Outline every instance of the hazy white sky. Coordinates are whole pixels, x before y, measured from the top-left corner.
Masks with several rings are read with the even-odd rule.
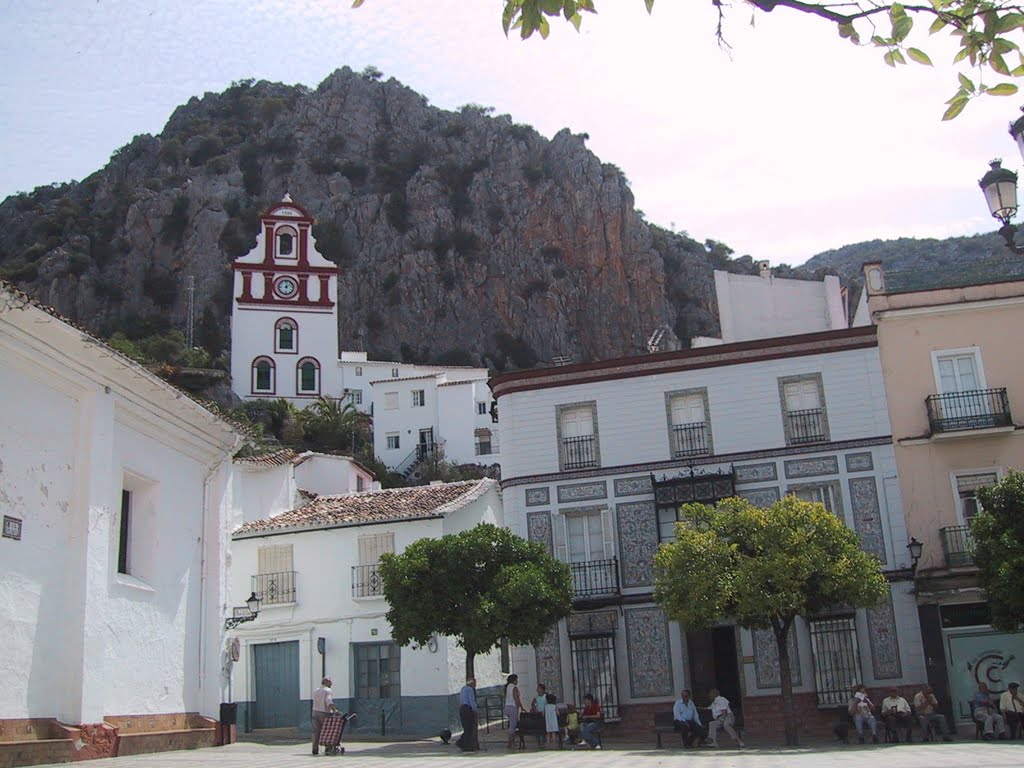
[[[564,127],[589,134],[588,146],[602,159],[624,169],[639,207],[650,222],[725,242],[741,254],[796,264],[822,250],[872,238],[941,237],[995,229],[976,183],[992,157],[1004,157],[1009,168],[1022,165],[1006,127],[1018,114],[1017,99],[993,97],[976,102],[952,123],[939,122],[944,102],[957,86],[948,62],[954,52],[939,38],[919,40],[938,66],[889,69],[876,49],[855,49],[826,24],[786,9],[755,17],[741,1],[729,7],[727,32],[733,50],[726,54],[715,45],[711,0],[659,0],[649,18],[641,0],[603,0],[579,33],[557,24],[548,40],[505,38],[500,27],[501,0],[371,0],[355,11],[347,0],[56,0],[0,5],[5,42],[0,54],[0,197],[48,183],[82,178],[106,163],[111,153],[139,133],[159,133],[174,107],[206,91],[221,90],[235,80],[249,77],[313,86],[344,64],[358,71],[371,63],[448,110],[472,102],[491,107],[550,136]]]

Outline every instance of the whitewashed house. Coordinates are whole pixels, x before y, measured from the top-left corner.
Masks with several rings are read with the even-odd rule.
[[[262,608],[256,619],[233,630],[240,643],[239,662],[234,665],[232,691],[239,706],[239,728],[252,729],[283,727],[309,728],[311,696],[324,674],[333,677],[335,702],[343,710],[359,713],[351,727],[362,732],[427,736],[458,723],[458,694],[464,682],[465,654],[450,638],[438,637],[423,647],[400,647],[392,642],[377,566],[381,553],[402,551],[415,540],[463,531],[483,522],[502,525],[501,493],[496,480],[482,480],[330,496],[307,495],[303,502],[282,513],[241,524],[232,536],[232,594],[240,597],[264,589]],[[476,657],[475,666],[480,694],[497,689],[507,671],[498,652]],[[272,582],[291,586],[270,594],[264,585]]]
[[[596,694],[609,718],[623,720],[631,731],[650,728],[654,711],[664,711],[685,686],[704,704],[710,687],[718,687],[742,713],[748,731],[770,735],[781,732],[779,673],[774,638],[770,631],[753,633],[728,624],[697,633],[668,620],[652,599],[652,558],[660,543],[671,539],[680,504],[690,501],[708,502],[736,494],[764,506],[789,493],[823,503],[856,531],[865,549],[878,557],[891,583],[891,597],[877,609],[836,612],[798,623],[792,648],[798,721],[808,732],[827,734],[854,681],[877,687],[917,685],[926,679],[907,543],[875,330],[869,326],[715,345],[701,348],[499,375],[490,380],[501,416],[502,482],[506,524],[516,533],[547,545],[556,556],[571,563],[576,595],[572,615],[535,650],[519,649],[513,663],[528,687],[538,679],[566,700],[579,702],[586,691]]]
[[[438,451],[447,460],[462,464],[495,464],[500,462],[497,428],[491,416],[491,394],[485,377],[475,378],[453,377],[447,372],[436,372],[394,379],[388,378],[371,382],[374,398],[374,452],[387,466],[397,472],[410,475],[415,473],[418,463]]]
[[[10,286],[0,283],[0,503],[4,524],[0,548],[0,622],[4,635],[0,666],[0,764],[64,761],[215,743],[222,692],[222,644],[227,596],[226,569],[228,537],[222,512],[231,475],[231,456],[242,440],[233,426],[161,379]],[[170,731],[153,740],[150,731]]]
[[[432,398],[431,415],[435,438],[424,442],[429,457],[440,443],[437,439],[443,427],[447,457],[463,463],[476,463],[477,428],[490,428],[476,416],[482,402],[489,413],[491,400],[486,381],[489,372],[482,368],[426,365],[370,360],[364,351],[339,351],[338,312],[337,289],[339,267],[319,254],[312,232],[313,218],[287,195],[263,214],[255,248],[234,261],[231,371],[233,392],[243,399],[284,398],[303,408],[321,396],[344,400],[376,418],[382,404],[374,402],[375,393],[394,391],[378,385],[384,379],[400,381],[413,377],[432,377],[435,381],[422,387],[433,391],[436,386],[466,381],[468,396],[458,393]],[[395,418],[409,416],[413,420],[397,424],[409,449],[377,451],[391,470],[397,468],[416,446],[423,424],[421,413],[402,409],[387,416],[388,431],[395,431]],[[375,437],[375,447],[387,445],[387,437]],[[498,459],[487,454],[485,463],[495,463]]]

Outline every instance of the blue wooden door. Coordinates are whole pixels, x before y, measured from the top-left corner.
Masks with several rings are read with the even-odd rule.
[[[299,723],[299,641],[259,644],[254,646],[255,694],[253,728],[297,727]]]

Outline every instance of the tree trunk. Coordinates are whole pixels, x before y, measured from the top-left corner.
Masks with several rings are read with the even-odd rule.
[[[466,656],[465,669],[467,682],[471,678],[475,678],[474,668],[474,664],[476,653],[471,651],[467,651]]]
[[[788,651],[788,635],[793,622],[793,616],[783,619],[772,619],[772,627],[777,643],[785,740],[786,746],[794,746],[798,744],[798,733],[794,709],[790,659]]]

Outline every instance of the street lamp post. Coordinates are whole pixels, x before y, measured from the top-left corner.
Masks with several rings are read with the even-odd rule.
[[[245,608],[236,608],[234,612],[234,616],[230,617],[225,620],[225,630],[230,630],[243,623],[254,620],[258,615],[261,601],[261,597],[252,592],[251,596],[247,599]]]
[[[1001,166],[1002,161],[997,159],[990,162],[990,170],[980,179],[979,184],[985,197],[991,215],[1003,224],[999,231],[1009,248],[1018,253],[1024,253],[1024,246],[1017,245],[1015,241],[1018,226],[1011,223],[1018,210],[1017,193],[1017,173]],[[1009,132],[1024,158],[1024,115],[1010,125]]]

